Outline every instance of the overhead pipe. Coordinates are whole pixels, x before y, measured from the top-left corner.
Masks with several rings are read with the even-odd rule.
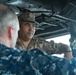
[[[59,18],[63,20],[74,22],[76,23],[76,20],[71,19],[57,14],[53,14],[49,11],[31,11],[34,13],[47,13],[51,14],[50,17],[53,17]],[[51,16],[51,15],[52,15],[53,16]]]

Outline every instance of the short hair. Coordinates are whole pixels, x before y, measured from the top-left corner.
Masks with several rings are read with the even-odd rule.
[[[0,4],[0,35],[4,34],[8,26],[16,26],[17,20],[18,22],[17,15],[15,13],[8,5]]]

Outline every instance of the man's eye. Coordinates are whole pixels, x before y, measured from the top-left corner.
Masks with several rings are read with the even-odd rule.
[[[35,24],[31,25],[34,27],[35,27]]]
[[[26,23],[23,25],[28,26],[32,25],[32,27],[35,27],[35,24],[34,23],[30,24],[31,23]]]
[[[30,24],[29,23],[25,23],[25,26],[30,26]]]

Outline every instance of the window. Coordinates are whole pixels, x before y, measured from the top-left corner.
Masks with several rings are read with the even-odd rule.
[[[52,40],[56,43],[62,43],[66,44],[70,46],[70,41],[69,43],[70,35],[70,34],[66,35],[65,35],[53,38],[47,39],[45,40],[47,41],[51,41]],[[53,54],[53,56],[64,57],[64,54]]]
[[[63,43],[69,45],[70,45],[69,38],[70,40],[70,34],[66,35],[53,38],[47,39],[45,40],[48,41],[54,40],[54,42],[59,43]]]

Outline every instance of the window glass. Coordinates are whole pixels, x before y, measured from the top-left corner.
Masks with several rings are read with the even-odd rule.
[[[51,41],[52,40],[57,43],[63,43],[69,45],[70,45],[69,38],[70,40],[70,34],[66,35],[65,35],[53,38],[47,39],[45,40],[47,41]]]

